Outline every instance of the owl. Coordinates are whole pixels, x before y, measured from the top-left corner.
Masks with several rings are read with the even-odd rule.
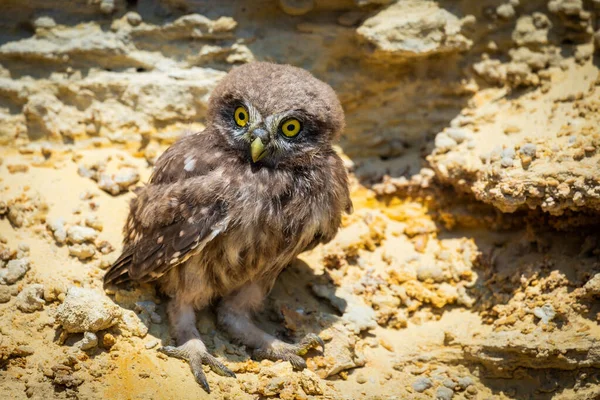
[[[304,70],[293,66],[256,62],[234,68],[218,83],[209,100],[206,130],[182,137],[163,153],[157,161],[149,183],[136,191],[124,229],[123,252],[105,275],[105,284],[119,284],[130,281],[154,284],[159,292],[169,298],[167,309],[171,333],[177,344],[160,348],[165,354],[187,360],[197,381],[206,391],[210,391],[202,366],[207,365],[218,374],[234,377],[234,373],[208,352],[197,329],[195,311],[214,304],[219,327],[253,352],[253,357],[288,361],[298,370],[306,367],[303,356],[311,348],[324,347],[323,342],[316,334],[309,334],[297,344],[286,343],[263,331],[253,321],[253,315],[259,308],[281,271],[300,253],[332,239],[340,226],[342,214],[352,212],[347,175],[341,159],[331,146],[344,128],[343,110],[333,89]]]

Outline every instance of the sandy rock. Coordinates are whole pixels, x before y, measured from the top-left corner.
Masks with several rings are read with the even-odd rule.
[[[539,209],[554,216],[564,215],[567,211],[600,210],[600,192],[596,190],[596,179],[593,173],[595,163],[600,159],[595,150],[598,137],[589,120],[595,113],[585,113],[587,120],[577,118],[574,123],[558,126],[540,116],[546,111],[536,111],[518,123],[506,123],[512,107],[517,107],[517,101],[501,105],[488,103],[470,113],[471,118],[475,118],[480,132],[473,135],[473,144],[471,148],[460,145],[443,152],[436,151],[428,158],[439,179],[471,194],[478,200],[493,205],[503,212],[511,213],[521,209]],[[595,89],[585,96],[572,89],[575,81],[568,78],[578,71],[584,72],[582,68],[571,64],[568,71],[555,70],[552,74],[558,74],[562,79],[557,93],[571,93],[560,97],[578,102],[578,108],[588,109],[597,102],[598,93]],[[511,85],[535,83],[530,78],[540,80],[539,73],[534,73],[533,68],[525,62],[512,62],[504,65],[507,83]],[[528,104],[544,105],[544,109],[550,110],[556,108],[552,94],[540,89],[535,91],[535,103]],[[489,141],[480,133],[503,129],[506,135],[501,140]],[[567,103],[556,110],[560,110],[554,117],[569,120],[572,106]],[[485,120],[491,109],[497,117],[493,120]],[[529,49],[521,54],[532,54],[542,52]],[[533,130],[544,132],[541,136],[530,135]]]
[[[0,285],[0,303],[5,303],[11,300],[12,296],[12,292],[8,286],[4,285]]]
[[[76,244],[74,245],[68,246],[69,252],[70,255],[76,257],[82,261],[87,260],[93,257],[96,253],[94,246],[90,244]]]
[[[441,152],[444,152],[449,150],[456,146],[457,144],[456,140],[455,140],[449,136],[445,133],[442,132],[437,135],[435,141],[435,145],[437,150]]]
[[[34,27],[37,29],[43,28],[42,29],[46,28],[46,29],[55,27],[56,23],[53,18],[52,18],[48,16],[43,16],[36,18],[33,22]]]
[[[336,324],[319,334],[327,342],[323,359],[319,364],[319,369],[318,374],[323,379],[337,374],[346,370],[362,366],[365,364],[364,356],[356,349],[356,338],[353,332],[349,331],[347,327]]]
[[[536,153],[537,147],[535,144],[529,143],[527,143],[522,146],[521,147],[519,151],[520,153],[531,157],[535,157]]]
[[[181,17],[170,23],[159,26],[144,23],[130,31],[132,35],[136,39],[147,39],[166,38],[171,40],[178,39],[227,39],[233,37],[232,31],[236,29],[237,23],[233,18],[227,17],[221,17],[215,20],[212,20],[202,15],[196,14],[189,14]]]
[[[449,388],[442,386],[437,389],[436,394],[436,400],[450,400],[453,398],[454,394],[453,390]]]
[[[486,59],[472,65],[475,73],[487,81],[492,84],[501,85],[505,84],[507,80],[507,69],[506,64],[503,64],[500,60],[492,59]]]
[[[43,298],[44,286],[40,284],[33,284],[26,287],[21,291],[17,297],[16,301],[16,305],[18,309],[24,312],[29,313],[43,309],[45,302]]]
[[[67,236],[67,231],[65,227],[65,222],[64,218],[55,218],[48,221],[47,222],[48,227],[52,232],[55,239],[57,243],[62,244],[66,242]]]
[[[303,398],[307,395],[311,396],[323,394],[325,390],[319,378],[312,372],[306,369],[300,373],[294,374],[292,367],[289,363],[276,363],[275,365],[260,369],[258,377],[258,385],[250,392],[264,396],[276,396],[283,399],[289,399],[298,398],[301,394]]]
[[[128,189],[132,185],[138,182],[140,177],[136,169],[124,167],[119,170],[113,177],[114,182],[123,190]]]
[[[122,313],[121,309],[100,293],[93,290],[75,287],[72,287],[68,289],[65,299],[61,305],[57,308],[55,317],[57,322],[61,325],[64,330],[70,333],[83,332],[95,332],[106,329],[114,325],[120,320]]]
[[[322,382],[316,374],[308,369],[305,369],[301,372],[299,380],[300,386],[307,395],[311,396],[322,395],[324,391]]]
[[[555,318],[556,314],[555,310],[551,304],[546,304],[541,307],[535,307],[533,311],[533,314],[538,318],[539,318],[542,323],[547,324]]]
[[[513,5],[509,3],[499,5],[496,9],[496,13],[500,18],[507,19],[507,20],[512,18],[516,15]]]
[[[518,368],[531,368],[535,369],[550,368],[566,370],[591,367],[596,368],[600,367],[600,343],[590,336],[576,335],[568,331],[556,331],[551,333],[538,331],[528,334],[524,334],[518,331],[503,331],[492,333],[485,337],[478,339],[471,338],[469,344],[465,343],[464,355],[467,360],[480,363],[486,367],[486,376],[493,377],[511,377],[513,372]]]
[[[70,243],[74,244],[78,244],[86,242],[93,242],[98,236],[98,231],[92,228],[76,225],[74,226],[70,226],[67,231],[67,238]]]
[[[102,337],[102,345],[105,349],[109,349],[115,345],[116,343],[116,338],[110,333],[105,333]]]
[[[471,48],[472,42],[461,34],[462,22],[453,14],[438,6],[436,2],[410,0],[396,3],[386,8],[364,22],[357,30],[358,37],[373,46],[375,57],[381,60],[392,61],[399,61],[407,58],[428,56],[434,54],[463,51]]]
[[[52,381],[54,384],[60,386],[58,387],[75,388],[81,385],[84,381],[84,380],[80,373],[73,372],[71,368],[66,367],[62,365],[57,365],[54,369],[54,375]]]
[[[413,382],[412,387],[415,391],[420,393],[430,388],[433,385],[432,380],[426,377],[421,377],[419,378],[418,378]]]
[[[0,269],[0,283],[12,285],[22,278],[27,272],[30,268],[30,262],[28,258],[20,258],[22,259],[11,260],[7,262],[6,268]]]
[[[596,274],[585,284],[583,288],[586,292],[587,294],[592,295],[596,295],[594,296],[600,295],[600,273],[599,273],[597,274]]]
[[[464,377],[459,377],[457,380],[458,385],[462,390],[466,390],[467,388],[471,386],[475,383],[473,379],[474,378],[468,377],[470,376],[466,376]]]
[[[145,337],[148,332],[149,321],[143,321],[134,311],[128,310],[124,310],[121,317],[121,321],[119,323],[119,327],[123,332],[125,336],[130,335],[137,336],[142,338]]]
[[[136,12],[132,11],[125,13],[125,17],[128,23],[133,26],[138,26],[142,21],[142,17]]]
[[[20,196],[10,199],[7,204],[8,208],[8,213],[7,217],[12,224],[17,227],[28,227],[44,221],[48,210],[48,204],[37,194],[31,195],[23,192]]]
[[[420,281],[424,281],[431,280],[435,282],[443,282],[446,277],[444,270],[441,266],[432,264],[421,264],[417,269],[417,277]]]
[[[115,173],[111,173],[105,172],[106,166],[102,164],[96,164],[88,168],[81,165],[78,171],[80,175],[85,176],[97,181],[99,188],[115,196],[128,190],[130,186],[138,182],[140,177],[138,171],[132,167],[122,167]]]
[[[76,342],[73,346],[81,349],[82,350],[89,350],[95,348],[98,344],[98,338],[95,333],[91,332],[85,332],[83,337],[80,341]]]
[[[354,295],[344,288],[336,288],[326,285],[315,284],[311,286],[314,294],[322,298],[329,300],[333,306],[343,313],[342,318],[349,327],[356,333],[366,330],[372,329],[376,327],[376,316],[375,312],[370,306],[366,305],[362,299]]]
[[[549,19],[546,15],[539,12],[537,12],[530,15],[526,15],[519,18],[514,31],[513,30],[512,38],[518,46],[527,45],[540,45],[548,43],[548,34],[552,25]]]
[[[43,137],[54,138],[58,138],[63,137],[72,139],[73,138],[84,136],[86,131],[85,126],[81,121],[85,119],[84,115],[76,108],[71,106],[67,106],[62,103],[53,95],[49,93],[40,93],[32,95],[23,109],[28,125],[28,133],[32,139],[38,139]],[[6,45],[0,47],[0,54],[1,54]]]
[[[57,300],[63,296],[66,291],[66,286],[65,282],[60,279],[54,279],[45,281],[44,286],[44,293],[43,297],[46,302],[52,302]]]
[[[85,222],[86,226],[91,228],[97,231],[102,231],[103,229],[103,224],[96,214],[91,214],[87,216],[86,215]]]
[[[134,59],[128,58],[127,54],[132,48],[123,42],[114,32],[102,30],[98,25],[91,23],[84,23],[71,28],[63,29],[52,29],[53,35],[37,35],[23,40],[10,42],[0,46],[0,54],[5,56],[18,57],[28,60],[59,61],[66,57],[78,63],[87,58],[109,68],[123,64],[123,60],[127,60],[138,66],[143,67],[141,63],[135,63]],[[51,107],[51,102],[43,102]]]

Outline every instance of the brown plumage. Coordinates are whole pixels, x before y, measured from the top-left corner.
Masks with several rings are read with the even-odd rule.
[[[182,137],[160,157],[148,185],[140,189],[130,205],[130,213],[124,229],[124,252],[105,275],[105,283],[121,283],[127,281],[154,282],[159,290],[171,298],[168,309],[171,327],[179,347],[163,347],[166,354],[188,359],[198,382],[208,391],[208,385],[201,364],[208,364],[218,373],[233,376],[232,372],[207,352],[196,328],[194,311],[216,302],[219,324],[236,339],[253,349],[256,357],[289,360],[295,367],[303,368],[306,364],[299,354],[323,342],[315,335],[309,335],[297,345],[284,343],[265,333],[253,324],[251,318],[283,269],[301,252],[331,240],[340,226],[342,212],[351,212],[346,173],[341,160],[330,146],[344,127],[343,111],[333,89],[300,68],[266,63],[252,63],[233,69],[217,86],[210,98],[207,127],[204,132]]]

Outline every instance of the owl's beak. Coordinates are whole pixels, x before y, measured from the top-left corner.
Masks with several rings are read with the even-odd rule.
[[[259,161],[264,158],[267,154],[267,152],[265,146],[262,141],[259,137],[257,137],[252,141],[251,146],[251,153],[252,161],[255,163]]]

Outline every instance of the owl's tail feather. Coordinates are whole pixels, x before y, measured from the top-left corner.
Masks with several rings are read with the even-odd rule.
[[[124,250],[120,257],[116,260],[106,273],[104,277],[104,285],[114,284],[118,285],[126,282],[130,280],[129,271],[129,266],[132,260],[132,252],[129,250]]]

